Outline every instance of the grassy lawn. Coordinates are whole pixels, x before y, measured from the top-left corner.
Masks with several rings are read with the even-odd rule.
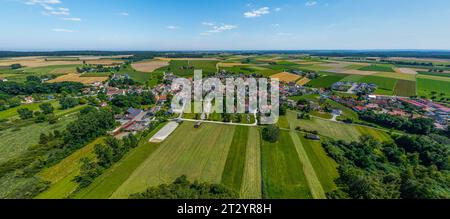
[[[245,164],[246,154],[246,150],[248,138],[249,128],[242,126],[236,126],[232,142],[229,151],[226,163],[222,175],[221,183],[234,190],[240,193]]]
[[[296,150],[288,131],[281,131],[279,142],[273,143],[262,141],[262,162],[263,194],[263,198],[282,199],[294,199],[301,198],[303,199],[312,198],[306,177],[303,171],[303,167],[300,161]]]
[[[279,118],[278,125],[280,128],[284,128],[288,129],[289,128],[289,124],[287,120],[286,116],[280,116]]]
[[[346,77],[341,80],[341,81],[350,82],[358,82],[366,76],[363,75],[350,75]]]
[[[234,126],[210,124],[203,123],[200,128],[194,129],[194,123],[188,122],[184,122],[182,125],[151,154],[111,196],[113,198],[126,198],[131,194],[144,191],[147,187],[171,182],[176,178],[182,175],[186,175],[189,179],[217,183],[221,183],[222,173],[227,159],[230,146],[233,139],[235,128]]]
[[[49,168],[45,169],[38,174],[43,180],[51,182],[50,188],[40,194],[35,198],[40,199],[56,199],[67,198],[72,192],[76,190],[78,185],[74,180],[79,173],[80,164],[80,160],[85,157],[89,157],[94,158],[94,149],[95,145],[103,143],[104,138],[98,138],[91,143],[80,149],[64,159],[57,164]]]
[[[261,184],[261,155],[260,136],[258,128],[254,127],[250,127],[248,132],[246,152],[245,160],[245,164],[241,187],[240,193],[240,197],[246,199],[259,199],[262,197]]]

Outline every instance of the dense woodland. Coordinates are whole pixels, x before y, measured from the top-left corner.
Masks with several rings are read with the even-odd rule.
[[[407,132],[413,134],[421,134],[425,135],[431,133],[435,131],[433,120],[426,118],[420,118],[410,119],[402,117],[389,115],[384,113],[380,114],[376,113],[372,111],[364,111],[359,114],[361,119],[373,123],[377,124],[390,129],[395,129]]]
[[[339,163],[339,170],[340,176],[336,181],[339,189],[326,195],[330,198],[375,199],[427,199],[450,198],[450,168],[449,164],[450,152],[450,139],[436,135],[424,136],[410,135],[396,136],[393,142],[386,142],[382,143],[373,139],[372,137],[364,136],[358,142],[346,143],[342,141],[327,141],[323,145],[329,155]]]
[[[196,181],[192,183],[183,175],[175,180],[171,185],[164,184],[154,187],[149,188],[144,192],[130,195],[130,199],[236,199],[240,196],[236,192],[220,184],[200,183]]]

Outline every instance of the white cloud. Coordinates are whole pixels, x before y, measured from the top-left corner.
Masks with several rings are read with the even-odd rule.
[[[121,12],[120,15],[123,16],[129,16],[129,13],[127,12]]]
[[[203,35],[208,35],[218,33],[223,33],[221,32],[232,30],[237,28],[238,26],[236,25],[223,24],[219,25],[215,25],[211,27],[213,28],[209,30],[202,33],[200,34]]]
[[[279,27],[281,25],[277,23],[274,24],[271,24],[272,27]]]
[[[72,33],[77,31],[74,30],[60,28],[56,28],[52,29],[53,32],[57,32]]]
[[[81,20],[81,18],[72,17],[70,18],[62,18],[62,20],[69,21],[73,21],[80,22]]]
[[[179,29],[179,27],[171,25],[166,27],[166,28],[170,30],[174,30]]]
[[[275,8],[274,10],[275,12],[279,12],[283,9],[281,8]]]
[[[213,22],[202,22],[202,25],[209,26],[213,26],[216,24]]]
[[[259,9],[243,13],[245,14],[243,15],[247,18],[252,18],[259,17],[263,15],[271,13],[269,12],[270,8],[268,7],[261,7],[263,8],[259,8]]]
[[[40,5],[45,4],[52,5],[56,4],[60,4],[63,3],[59,0],[29,0],[24,3],[26,4],[31,5],[42,4]]]
[[[317,1],[307,1],[305,4],[306,7],[311,7],[317,5]]]

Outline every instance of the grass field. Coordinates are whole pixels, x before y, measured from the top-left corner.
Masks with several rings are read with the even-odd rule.
[[[418,74],[423,75],[433,76],[442,77],[450,77],[450,73],[445,73],[433,72],[429,72],[419,71]]]
[[[303,147],[309,159],[320,182],[324,191],[326,192],[330,192],[336,189],[336,185],[334,181],[339,175],[337,169],[337,163],[333,159],[328,156],[322,146],[320,141],[314,141],[305,139],[303,134],[298,134],[301,141]]]
[[[416,86],[416,82],[414,81],[402,80],[398,80],[397,84],[394,91],[394,94],[398,96],[402,96],[406,97],[413,96],[417,95]]]
[[[130,78],[140,83],[144,84],[144,83],[152,78],[152,74],[151,74],[144,72],[137,71],[130,66],[131,65],[127,65],[123,68],[121,68],[121,69],[117,74],[121,75],[125,75],[126,74],[130,76]]]
[[[339,140],[350,141],[356,141],[364,134],[369,134],[373,136],[377,139],[382,141],[390,138],[387,133],[382,132],[371,128],[354,125],[345,124],[322,119],[314,118],[310,120],[300,120],[296,119],[296,113],[292,111],[287,112],[288,121],[296,127],[298,126],[304,129],[311,131],[318,131],[320,135]]]
[[[392,95],[394,92],[395,86],[396,88],[397,81],[396,79],[392,79],[388,78],[373,76],[366,76],[359,80],[359,82],[369,83],[373,83],[377,85],[378,89],[375,92],[375,94],[390,95]]]
[[[169,66],[157,69],[157,71],[168,71],[172,72],[176,75],[182,77],[192,77],[194,73],[194,70],[203,70],[203,74],[212,74],[217,72],[216,63],[217,65],[218,61],[212,60],[174,60],[170,61]],[[187,67],[192,67],[187,69],[186,70]]]
[[[165,122],[156,128],[147,136],[143,140],[138,146],[125,155],[125,157],[111,167],[95,180],[92,184],[73,195],[73,198],[82,199],[106,199],[110,197],[120,186],[124,182],[128,179],[135,169],[151,155],[159,146],[159,144],[149,143],[148,140],[163,127],[165,126]]]
[[[435,95],[441,95],[439,94],[444,92],[445,96],[450,96],[450,82],[448,81],[439,80],[435,80],[424,78],[418,78],[417,81],[418,91],[418,95],[421,96],[429,97],[433,96],[431,92],[436,92],[437,94]]]
[[[392,67],[393,66],[387,65],[371,65],[369,66],[365,66],[361,68],[357,69],[359,70],[364,71],[370,71],[387,72],[395,72]]]
[[[22,127],[15,128],[15,127],[4,130],[0,132],[0,139],[1,137],[0,146],[0,163],[1,163],[19,154],[24,151],[31,146],[35,145],[39,142],[39,138],[41,133],[48,133],[54,130],[61,130],[65,128],[67,124],[75,120],[75,117],[66,117],[60,120],[57,124],[50,125],[47,123],[33,123],[29,125]]]
[[[261,155],[260,136],[258,128],[254,127],[250,127],[248,132],[246,154],[244,171],[242,181],[240,193],[240,197],[246,199],[259,199],[262,197],[261,184]]]
[[[131,194],[144,191],[148,187],[171,182],[176,178],[182,175],[186,175],[189,179],[215,183],[221,183],[222,172],[226,163],[230,146],[233,139],[234,130],[233,126],[209,124],[202,124],[199,129],[194,129],[194,123],[185,122],[148,157],[131,175],[113,194],[111,198],[126,198]]]
[[[35,198],[40,199],[56,199],[67,198],[70,194],[76,190],[78,185],[74,180],[79,173],[80,164],[80,160],[85,157],[94,158],[94,149],[95,145],[103,143],[104,138],[98,138],[89,144],[70,155],[57,164],[49,168],[45,169],[38,174],[43,180],[51,183],[49,189],[40,194]]]
[[[341,80],[341,81],[350,82],[358,82],[366,76],[363,75],[350,75],[346,77]]]
[[[344,74],[335,74],[331,75],[332,74],[324,76],[323,76],[313,80],[306,84],[309,85],[315,88],[327,88],[346,77],[348,76]]]
[[[291,199],[301,198],[303,199],[312,198],[305,175],[303,171],[303,167],[300,161],[296,150],[288,131],[280,131],[280,137],[278,142],[273,143],[262,141],[262,164],[263,194],[263,198],[267,198],[280,199],[280,198]]]
[[[232,142],[229,151],[226,163],[222,175],[221,183],[234,190],[240,192],[242,183],[246,157],[246,149],[248,140],[249,128],[242,126],[236,126]]]
[[[0,119],[9,119],[7,120],[15,119],[19,119],[19,115],[17,111],[18,109],[22,108],[26,108],[33,111],[40,111],[40,110],[39,106],[44,103],[47,103],[45,102],[51,103],[55,110],[54,109],[54,114],[57,116],[61,116],[70,114],[79,111],[85,107],[87,107],[85,105],[81,105],[65,110],[60,109],[60,104],[56,100],[52,100],[50,101],[45,101],[37,103],[27,104],[23,104],[19,106],[2,111],[0,111]]]
[[[383,78],[393,79],[406,80],[415,81],[416,79],[416,75],[410,74],[395,73],[387,72],[380,72],[373,75],[371,76],[385,77]]]

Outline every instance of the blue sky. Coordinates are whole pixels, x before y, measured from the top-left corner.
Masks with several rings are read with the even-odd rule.
[[[450,1],[446,0],[0,0],[0,50],[225,50],[316,49],[450,49]]]

